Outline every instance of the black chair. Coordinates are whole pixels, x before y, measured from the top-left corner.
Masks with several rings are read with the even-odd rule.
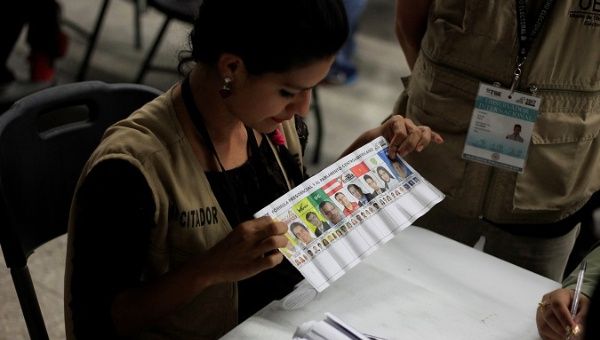
[[[165,19],[152,45],[149,50],[137,75],[135,81],[137,83],[141,83],[147,71],[151,70],[164,71],[172,71],[176,68],[167,68],[153,65],[152,60],[159,46],[168,26],[172,19],[175,19],[192,24],[202,0],[147,0],[147,5],[157,10],[165,15]],[[110,0],[103,0],[100,11],[98,15],[94,29],[88,41],[88,46],[82,63],[78,72],[77,79],[81,81],[85,78],[94,49],[97,41],[98,35],[102,27],[103,22]]]
[[[75,32],[88,41],[88,47],[84,55],[84,59],[75,78],[79,81],[84,80],[91,57],[92,51],[94,50],[97,40],[100,28],[103,24],[104,16],[108,8],[109,0],[104,0],[97,15],[93,30],[89,31],[74,21],[68,18],[62,18],[62,24]],[[133,19],[134,25],[134,46],[136,50],[142,49],[142,39],[141,16],[146,7],[146,0],[134,0],[134,15]]]
[[[163,23],[143,62],[134,81],[136,83],[142,83],[147,72],[151,70],[166,72],[171,72],[176,69],[173,67],[164,67],[153,65],[152,60],[158,49],[166,31],[170,23],[173,19],[192,24],[194,20],[202,0],[146,0],[147,5],[152,7],[165,15]],[[79,80],[83,80],[88,69],[90,60],[96,44],[97,38],[103,22],[110,0],[104,0],[99,13],[94,30],[90,37],[84,59],[80,67],[77,78]],[[315,149],[312,160],[313,164],[319,163],[320,159],[322,143],[324,131],[321,111],[318,97],[317,88],[313,88],[313,100],[311,104],[311,110],[314,112],[316,121],[316,142]],[[136,8],[139,8],[139,2],[136,2]]]
[[[66,233],[71,199],[82,167],[97,145],[107,127],[126,116],[162,92],[147,86],[135,84],[108,84],[97,81],[89,81],[58,86],[30,95],[18,101],[6,112],[0,116],[0,243],[7,266],[10,270],[29,334],[32,339],[48,339],[48,335],[27,264],[29,256],[40,246],[56,237]]]

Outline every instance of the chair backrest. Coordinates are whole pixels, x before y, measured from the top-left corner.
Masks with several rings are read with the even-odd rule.
[[[36,248],[56,237],[66,233],[70,206],[75,186],[83,166],[99,142],[107,127],[124,118],[147,102],[159,95],[160,91],[147,86],[135,84],[107,84],[96,80],[56,86],[28,96],[18,101],[6,112],[0,116],[0,242],[6,263],[11,272],[30,334],[42,326],[44,332],[34,334],[46,334],[41,314],[36,317],[27,315],[31,309],[39,311],[34,289],[23,289],[23,282],[32,286],[26,261]],[[33,293],[33,299],[27,295]]]

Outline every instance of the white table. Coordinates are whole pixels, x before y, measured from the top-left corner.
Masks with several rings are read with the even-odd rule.
[[[559,283],[546,278],[421,228],[412,226],[406,229],[335,282],[307,305],[297,310],[284,310],[279,301],[274,301],[224,336],[223,339],[290,339],[298,325],[309,320],[323,320],[325,312],[330,312],[360,331],[389,339],[539,339],[535,324],[535,313],[538,302],[543,294],[559,287]]]

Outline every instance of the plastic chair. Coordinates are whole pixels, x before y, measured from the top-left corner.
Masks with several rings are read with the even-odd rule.
[[[169,24],[173,18],[191,24],[194,19],[202,0],[146,0],[146,5],[154,8],[165,15],[165,19],[152,45],[146,55],[141,68],[138,73],[135,80],[136,83],[141,83],[147,71],[151,70],[168,71],[174,70],[176,68],[168,69],[163,67],[155,66],[151,63]],[[97,41],[110,0],[103,0],[95,25],[94,30],[90,36],[87,49],[82,63],[78,72],[77,79],[84,80]]]
[[[104,0],[101,5],[95,21],[94,27],[92,31],[89,31],[74,21],[68,18],[62,18],[62,24],[75,32],[88,41],[88,46],[84,55],[84,59],[75,78],[79,81],[84,80],[86,71],[90,61],[92,52],[94,49],[97,41],[99,30],[103,23],[104,16],[111,0]],[[134,0],[134,15],[133,19],[134,25],[134,47],[138,50],[142,48],[141,16],[146,7],[146,0]]]
[[[0,243],[7,266],[10,271],[31,339],[48,339],[48,335],[27,264],[29,256],[41,245],[67,232],[70,205],[75,186],[83,166],[99,142],[106,128],[115,122],[125,117],[162,92],[147,86],[135,84],[107,84],[96,80],[57,86],[28,96],[18,101],[6,112],[0,116]]]
[[[157,66],[152,64],[152,60],[172,19],[176,19],[187,23],[192,24],[202,0],[145,0],[147,5],[152,7],[165,15],[163,23],[157,34],[155,39],[148,51],[134,81],[136,83],[142,83],[147,72],[151,70],[171,72],[175,70],[175,67],[169,68]],[[83,80],[87,71],[92,54],[96,44],[97,38],[103,22],[110,0],[104,0],[99,13],[93,33],[91,34],[85,56],[77,76],[77,80]],[[317,92],[317,88],[313,88],[313,100],[311,104],[311,109],[315,114],[317,133],[315,149],[312,159],[313,164],[319,163],[320,159],[324,131],[321,110]],[[139,7],[139,0],[135,4]]]

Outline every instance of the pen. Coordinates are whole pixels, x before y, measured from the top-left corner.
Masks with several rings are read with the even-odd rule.
[[[571,308],[571,315],[574,319],[577,312],[582,285],[584,276],[587,266],[587,261],[584,260],[579,271],[575,288],[573,302]]]

